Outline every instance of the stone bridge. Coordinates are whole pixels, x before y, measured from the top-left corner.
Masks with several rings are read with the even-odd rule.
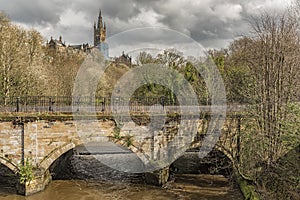
[[[121,163],[121,170],[127,171],[140,169],[151,166],[153,167],[153,171],[158,168],[169,167],[163,165],[176,159],[183,153],[179,151],[179,155],[177,155],[173,147],[181,149],[180,144],[184,150],[201,146],[201,140],[205,135],[209,120],[205,119],[197,119],[197,134],[192,136],[192,140],[184,135],[176,134],[179,126],[177,120],[166,123],[161,131],[157,131],[151,132],[151,128],[146,130],[144,126],[140,126],[132,122],[124,123],[121,128],[116,126],[116,122],[110,119],[104,118],[103,119],[78,121],[74,120],[45,120],[37,119],[24,121],[22,120],[4,121],[0,122],[0,163],[21,176],[20,170],[26,166],[26,160],[29,160],[33,167],[33,180],[28,181],[24,184],[18,183],[17,188],[18,193],[28,195],[43,190],[47,184],[51,181],[51,175],[48,168],[59,158],[65,153],[74,148],[83,144],[91,143],[101,145],[106,143],[106,148],[98,150],[88,149],[91,154],[94,150],[97,154],[108,154],[119,153],[117,154],[132,152],[141,162],[137,163],[131,162],[139,168],[122,168],[127,163]],[[227,138],[229,132],[235,132],[238,125],[236,118],[231,118],[226,120],[223,129],[226,136],[222,138],[222,143],[227,143],[227,146],[234,146],[236,139],[232,137]],[[105,156],[104,163],[112,164],[116,161],[111,160],[111,156]],[[170,153],[164,150],[167,146],[169,152],[173,151],[174,157],[169,160],[163,160],[169,157]],[[161,160],[164,162],[157,165],[151,165],[151,160]],[[160,183],[167,181],[159,175],[158,178]],[[176,141],[170,149],[168,145]],[[190,141],[183,141],[186,137]],[[233,126],[235,131],[230,130]],[[137,158],[133,158],[136,162]]]

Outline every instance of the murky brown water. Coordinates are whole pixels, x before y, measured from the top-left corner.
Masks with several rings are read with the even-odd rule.
[[[167,184],[166,189],[145,185],[138,185],[119,182],[98,182],[75,180],[60,180],[54,181],[47,187],[45,191],[39,193],[28,197],[24,197],[16,195],[9,194],[0,191],[0,200],[124,200],[149,200],[153,199],[158,200],[186,200],[190,199],[195,200],[242,200],[243,198],[239,190],[231,186],[227,179],[222,176],[202,175],[176,175],[175,182]]]

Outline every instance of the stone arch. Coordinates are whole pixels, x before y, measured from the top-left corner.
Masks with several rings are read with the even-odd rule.
[[[214,168],[215,166],[215,172],[216,174],[220,174],[228,177],[229,176],[232,174],[233,170],[233,162],[229,153],[225,151],[224,152],[221,148],[215,147],[208,155],[208,160],[211,159],[211,164]]]
[[[113,167],[114,166],[107,165],[106,160],[98,160],[97,157],[93,157],[95,152],[87,147],[89,145],[94,145],[94,141],[85,145],[84,143],[65,146],[61,148],[55,150],[52,154],[47,157],[47,161],[45,160],[41,163],[40,168],[49,171],[51,175],[54,180],[74,178],[83,179],[87,177],[89,178],[103,180],[119,180],[122,176],[122,180],[126,180],[132,182],[141,183],[144,179],[144,175],[141,173],[134,173],[130,171],[123,171]],[[122,148],[123,146],[119,144],[114,144],[118,147]],[[127,150],[133,153],[132,148]],[[106,145],[102,150],[106,151]],[[114,143],[110,141],[105,142],[106,143]],[[87,156],[87,159],[82,157]],[[97,146],[100,148],[103,146]],[[58,152],[59,150],[59,154],[54,152]],[[74,163],[78,163],[74,165]]]
[[[231,175],[232,165],[232,160],[224,152],[217,148],[214,148],[212,151],[207,154],[204,158],[200,158],[199,155],[199,149],[191,149],[189,150],[170,165],[170,170],[173,171],[180,173],[193,174],[203,173],[204,174],[221,174],[227,176]],[[228,166],[228,172],[226,166]]]
[[[72,142],[71,143],[61,146],[55,149],[43,159],[39,165],[40,168],[46,170],[48,170],[51,165],[60,157],[65,153],[74,148],[78,145],[80,145],[81,144],[76,144]]]
[[[8,158],[2,157],[0,155],[0,163],[2,164],[11,170],[12,172],[17,173],[19,170],[18,166],[12,162],[7,159]]]

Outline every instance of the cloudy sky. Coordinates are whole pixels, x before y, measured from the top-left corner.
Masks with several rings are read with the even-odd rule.
[[[165,45],[170,48],[184,46],[183,42],[174,42],[181,39],[169,35],[176,33],[183,34],[207,48],[220,48],[225,47],[236,37],[247,34],[249,31],[248,17],[258,15],[263,11],[276,12],[282,12],[289,5],[291,0],[179,0],[69,0],[0,0],[0,10],[5,12],[13,22],[18,24],[27,28],[34,28],[40,31],[46,40],[52,36],[56,38],[62,35],[67,44],[75,44],[88,43],[92,44],[93,40],[93,23],[97,18],[100,7],[102,9],[103,17],[107,25],[108,33],[108,37],[115,36],[115,41],[118,41],[118,45],[112,45],[111,56],[120,54],[122,50],[128,50],[128,47],[143,48],[154,48],[155,44]],[[143,30],[144,27],[156,27],[155,30],[147,28]],[[123,37],[117,39],[118,34]],[[143,45],[137,46],[138,42]],[[122,35],[124,31],[128,33]]]

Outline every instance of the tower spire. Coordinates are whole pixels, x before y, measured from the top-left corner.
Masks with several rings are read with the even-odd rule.
[[[103,24],[102,17],[102,12],[100,8],[99,10],[98,23],[98,29],[102,29]]]
[[[109,47],[105,40],[106,40],[106,25],[102,18],[102,11],[103,10],[99,9],[98,21],[95,23],[94,28],[94,48],[96,48],[102,52],[106,59],[109,59]]]
[[[97,23],[94,26],[94,45],[96,46],[103,42],[105,42],[106,36],[106,25],[103,21],[102,15],[102,11],[103,10],[99,9],[99,14]]]

